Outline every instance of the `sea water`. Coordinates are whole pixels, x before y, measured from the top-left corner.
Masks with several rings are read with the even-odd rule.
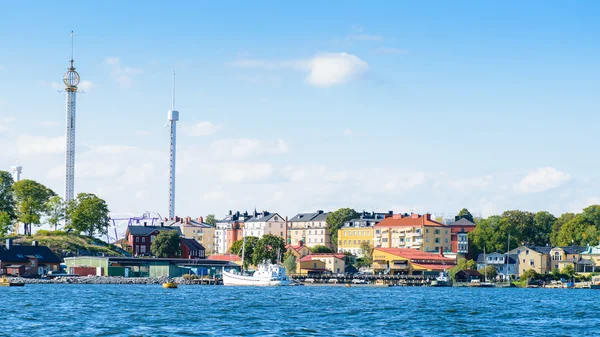
[[[387,288],[367,287],[265,287],[181,286],[177,289],[164,289],[159,285],[27,285],[21,288],[0,288],[0,336],[600,336],[600,291],[564,289],[519,289],[396,287]]]

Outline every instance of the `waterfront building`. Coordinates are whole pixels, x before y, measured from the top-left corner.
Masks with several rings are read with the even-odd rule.
[[[551,272],[551,260],[549,254],[553,247],[548,246],[528,246],[524,245],[508,251],[509,255],[516,255],[518,258],[518,275],[520,276],[528,270],[533,270],[540,274],[546,274]]]
[[[600,266],[600,244],[597,246],[587,246],[585,250],[581,254],[582,259],[592,261],[594,265],[595,270],[599,270]]]
[[[298,260],[305,256],[312,254],[312,252],[308,246],[304,245],[303,241],[299,241],[297,245],[289,245],[291,244],[286,245],[286,251],[295,256],[296,260]]]
[[[314,261],[319,261],[323,262],[326,270],[335,273],[345,273],[345,254],[338,254],[324,253],[322,254],[311,254],[304,257],[299,260],[301,262]]]
[[[450,258],[445,257],[440,253],[434,253],[424,252],[416,249],[408,248],[375,248],[373,254],[373,272],[377,274],[402,275],[437,275],[440,271],[445,271],[451,268],[455,265],[455,260]]]
[[[451,233],[450,239],[451,243],[451,252],[457,253],[458,257],[463,257],[467,259],[472,259],[471,250],[471,244],[468,238],[468,233],[474,231],[476,227],[476,224],[464,218],[457,219],[458,220],[447,225],[450,229]]]
[[[96,275],[103,276],[144,277],[179,277],[190,274],[214,276],[219,277],[223,268],[232,269],[239,269],[239,265],[225,261],[202,259],[160,258],[106,257],[90,256],[81,256],[64,258],[68,273],[75,274],[81,269],[86,274],[81,276],[88,275],[88,270],[92,268],[96,269]]]
[[[234,213],[230,210],[228,215],[223,219],[217,222],[214,237],[214,250],[216,254],[224,254],[228,252],[234,242],[243,238],[243,231],[244,223],[253,217],[247,212],[241,213],[238,211]]]
[[[180,235],[182,234],[180,228],[172,225],[178,222],[176,217],[176,219],[168,221],[161,221],[159,226],[151,226],[146,224],[133,226],[128,226],[125,235],[127,239],[127,250],[133,254],[139,256],[151,255],[151,245],[155,238],[161,231],[170,230],[174,230]]]
[[[451,252],[450,231],[449,227],[432,219],[430,214],[395,214],[386,218],[374,226],[373,244],[375,248],[408,248],[417,249],[426,252],[438,252],[441,250],[445,252]]]
[[[278,236],[286,240],[287,234],[287,219],[285,219],[278,214],[265,211],[259,214],[255,211],[253,216],[244,223],[243,232],[243,236],[254,236],[260,238],[267,234]]]
[[[194,239],[188,238],[181,238],[180,243],[181,254],[181,258],[194,259],[204,259],[206,255],[205,249],[201,243]]]
[[[477,258],[477,268],[482,269],[486,266],[494,266],[497,272],[497,279],[505,280],[510,277],[515,278],[518,276],[519,267],[518,254],[504,254],[496,252],[487,254],[479,254]]]
[[[479,281],[483,280],[483,276],[479,271],[475,270],[460,270],[455,274],[454,278],[455,282],[469,283],[473,281]]]
[[[373,240],[374,236],[374,226],[389,216],[393,215],[392,211],[386,213],[364,212],[356,219],[352,219],[345,222],[340,230],[338,230],[338,238],[337,249],[338,253],[348,252],[357,256],[358,257],[362,257],[363,253],[360,247],[362,242],[368,242],[373,248],[374,244]]]
[[[333,249],[329,227],[326,221],[327,215],[330,213],[319,210],[313,213],[300,213],[293,217],[288,222],[288,233],[287,242],[289,244],[301,241],[306,245],[310,247],[317,245],[322,245]]]
[[[242,261],[240,256],[233,254],[215,254],[207,257],[207,259],[211,260],[220,261],[224,261],[237,264],[237,265],[241,266]]]
[[[564,247],[553,247],[549,252],[551,263],[551,269],[557,269],[561,271],[568,265],[572,266],[576,272],[586,273],[587,272],[594,272],[594,262],[588,259],[583,259],[582,254],[587,251],[588,247],[578,246],[568,246]]]
[[[31,246],[15,245],[12,239],[7,239],[5,245],[0,247],[0,274],[17,275],[44,275],[51,271],[56,271],[60,270],[60,263],[63,261],[47,247],[39,245],[37,241],[33,241]]]
[[[327,272],[326,266],[325,262],[318,260],[313,260],[310,258],[305,257],[297,261],[296,266],[296,274],[312,277],[315,276],[319,276]]]
[[[215,227],[203,221],[203,216],[196,219],[192,219],[191,217],[186,217],[184,218],[175,218],[180,221],[174,222],[173,221],[173,225],[179,227],[183,237],[193,239],[197,241],[203,246],[207,254],[210,254],[214,252],[215,236]]]

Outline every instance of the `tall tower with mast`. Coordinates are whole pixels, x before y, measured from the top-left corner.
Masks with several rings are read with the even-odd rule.
[[[77,86],[81,80],[79,74],[75,71],[73,55],[73,30],[70,35],[71,37],[71,53],[70,66],[65,74],[64,73],[63,81],[65,85],[66,97],[66,164],[65,195],[64,200],[67,202],[71,201],[74,197],[74,181],[75,159],[75,140],[76,108],[76,95],[78,90]]]
[[[168,112],[168,120],[170,128],[170,157],[169,159],[170,163],[169,198],[169,219],[175,219],[175,186],[176,164],[176,134],[177,122],[179,119],[179,112],[175,110],[175,71],[173,71],[172,98],[172,108]]]

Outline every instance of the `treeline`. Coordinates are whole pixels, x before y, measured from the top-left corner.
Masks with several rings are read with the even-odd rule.
[[[54,191],[44,185],[33,180],[24,179],[15,183],[10,172],[0,171],[0,237],[7,236],[13,232],[17,223],[23,224],[23,231],[25,235],[31,235],[33,226],[40,226],[47,223],[57,231],[63,222],[68,223],[63,229],[69,231],[73,231],[91,236],[95,234],[106,234],[110,223],[109,210],[105,201],[93,194],[87,193],[79,193],[75,199],[68,203],[64,202]]]
[[[270,234],[266,234],[259,238],[252,236],[247,236],[245,239],[245,247],[243,247],[244,239],[238,240],[233,243],[230,249],[230,253],[242,257],[242,250],[243,252],[244,263],[243,267],[246,268],[250,265],[257,265],[266,260],[271,260],[271,262],[275,262],[283,258],[284,254],[286,254],[285,242],[283,238]]]
[[[513,249],[521,245],[552,246],[567,246],[576,245],[580,246],[591,245],[598,245],[600,238],[600,205],[592,205],[583,209],[582,213],[565,213],[557,217],[546,211],[541,211],[536,213],[517,210],[511,210],[483,219],[479,219],[475,221],[477,225],[474,231],[469,234],[469,238],[472,243],[473,253],[478,254],[484,251],[484,247],[487,252],[506,252],[507,248]],[[510,234],[510,242],[507,240]]]

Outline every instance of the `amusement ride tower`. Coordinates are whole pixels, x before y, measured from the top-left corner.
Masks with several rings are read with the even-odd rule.
[[[78,90],[77,86],[81,80],[79,74],[75,71],[73,55],[73,32],[71,32],[71,55],[70,66],[65,74],[64,73],[63,81],[66,87],[65,89],[66,93],[66,169],[65,192],[64,200],[67,202],[71,201],[74,197],[74,182],[75,160],[75,140],[76,108],[76,95]]]

